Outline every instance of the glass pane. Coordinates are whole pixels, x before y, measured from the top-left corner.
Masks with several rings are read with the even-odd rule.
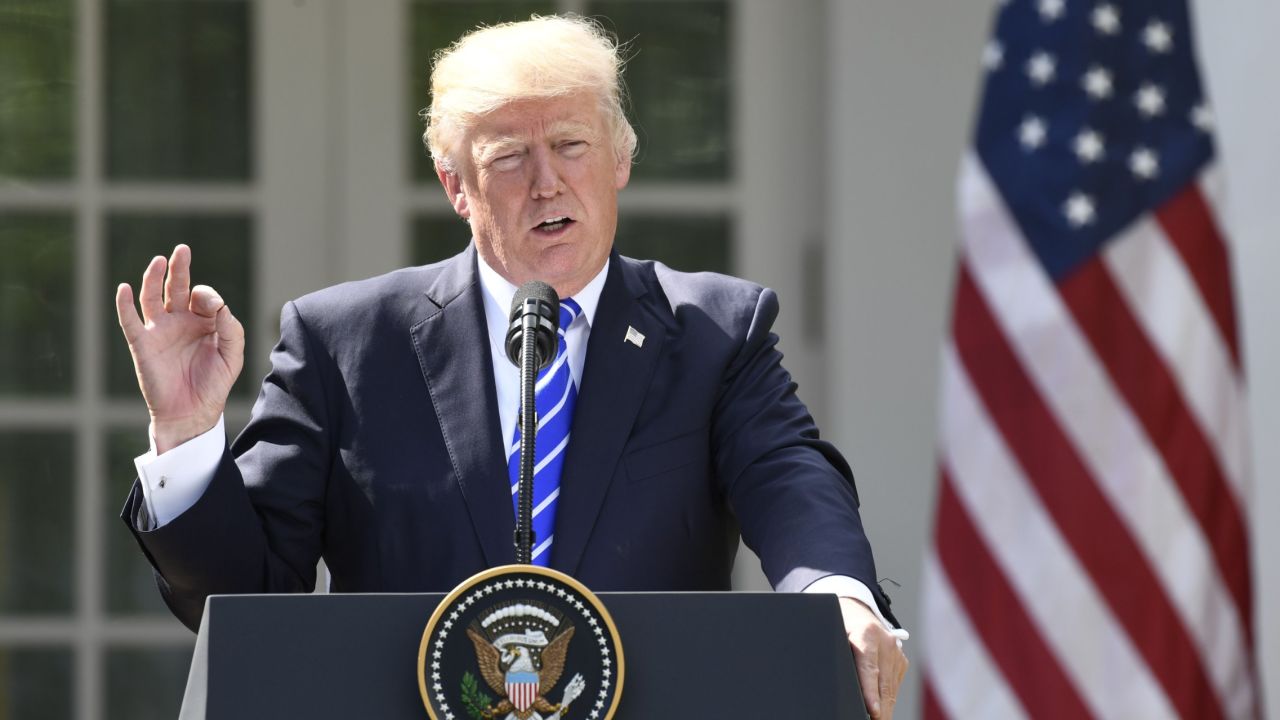
[[[463,250],[471,240],[470,226],[455,216],[419,216],[413,219],[410,241],[410,265],[428,264],[454,256]]]
[[[711,271],[729,274],[733,272],[733,259],[731,253],[731,232],[728,218],[722,216],[661,217],[624,215],[619,218],[615,246],[619,253],[633,258],[658,260],[675,269],[686,271]]]
[[[253,297],[251,272],[252,224],[247,216],[238,214],[168,215],[118,213],[109,217],[107,223],[107,275],[104,287],[113,295],[118,283],[127,282],[133,286],[136,298],[143,270],[155,255],[170,255],[175,244],[182,241],[192,248],[192,283],[209,285],[219,292],[234,314],[244,322],[253,316]],[[131,357],[118,325],[114,303],[107,297],[103,303],[103,322],[105,346],[107,350],[107,386],[111,395],[126,398],[140,397]],[[243,397],[252,397],[261,378],[250,378],[254,346],[250,332],[246,349],[246,367],[233,389],[233,394]]]
[[[5,0],[0,6],[0,177],[8,176],[28,178],[65,178],[73,174],[74,156],[74,25],[70,0]]]
[[[119,179],[247,180],[252,171],[251,8],[246,0],[109,0],[106,5],[106,169],[109,177]]]
[[[606,27],[612,26],[620,40],[630,44],[625,76],[631,95],[629,112],[639,138],[639,149],[632,179],[725,180],[733,173],[727,156],[731,143],[730,33],[731,21],[728,2],[653,3],[630,0],[599,0],[588,4],[589,14],[604,16]]]
[[[111,720],[169,720],[179,716],[194,645],[174,648],[116,648],[106,652],[107,678],[107,706],[106,719]]]
[[[485,0],[472,2],[465,0],[411,0],[410,13],[410,27],[409,102],[415,113],[425,108],[429,103],[430,73],[434,54],[457,40],[460,36],[482,24],[487,25],[528,19],[531,14],[552,14],[556,8],[553,2],[510,0],[497,2]],[[411,155],[414,159],[413,178],[420,182],[435,182],[436,178],[431,160],[421,139],[424,127],[419,117],[409,118],[413,132],[408,133]]]
[[[106,524],[107,578],[106,599],[108,612],[113,615],[155,614],[167,617],[171,616],[157,589],[151,567],[130,532],[117,518],[136,476],[133,459],[148,450],[147,427],[140,426],[126,430],[115,430],[107,434],[105,474],[107,485],[102,512],[108,520]]]
[[[19,720],[66,720],[72,717],[73,697],[73,660],[71,650],[66,648],[0,648],[0,718]]]
[[[73,583],[72,573],[74,440],[69,432],[6,431],[0,434],[0,532],[0,614],[47,615],[68,614],[72,607]]]
[[[74,332],[72,316],[76,283],[73,259],[73,221],[67,214],[0,212],[0,396],[70,395],[74,388]]]

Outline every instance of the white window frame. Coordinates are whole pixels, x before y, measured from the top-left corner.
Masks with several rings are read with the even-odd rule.
[[[427,104],[424,75],[420,100],[403,98],[409,38],[409,0],[310,0],[306,2],[251,1],[254,176],[246,183],[109,183],[102,168],[105,0],[75,0],[76,167],[69,181],[0,186],[0,211],[38,209],[68,212],[75,220],[75,395],[57,399],[0,399],[0,430],[58,430],[74,434],[73,559],[73,610],[68,616],[0,616],[0,646],[70,647],[73,653],[74,717],[95,720],[106,715],[106,650],[118,647],[187,647],[194,641],[191,633],[169,616],[113,617],[106,612],[106,532],[122,532],[105,495],[110,469],[103,467],[108,431],[146,424],[142,399],[111,399],[106,392],[102,307],[114,294],[103,282],[106,218],[111,211],[241,211],[253,218],[253,294],[257,306],[241,315],[255,344],[244,371],[256,380],[268,370],[267,351],[278,338],[278,311],[287,300],[335,282],[382,273],[407,263],[410,220],[416,212],[450,213],[442,192],[414,184],[403,138],[416,107]],[[777,326],[789,370],[801,384],[801,394],[821,421],[826,387],[822,355],[821,289],[805,285],[822,247],[824,154],[822,25],[826,10],[822,0],[786,3],[769,0],[724,0],[731,5],[733,177],[724,182],[690,183],[636,181],[620,195],[620,211],[658,216],[723,214],[730,220],[734,273],[776,289],[784,303]],[[754,557],[744,559],[734,580],[739,587],[767,588]],[[238,427],[247,419],[251,401],[235,399],[228,408],[229,426]],[[583,12],[583,0],[561,0],[560,9]],[[672,0],[634,0],[666,4],[680,12]]]

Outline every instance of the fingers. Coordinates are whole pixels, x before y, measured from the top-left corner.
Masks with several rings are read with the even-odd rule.
[[[243,357],[245,342],[245,334],[242,324],[235,317],[217,292],[205,285],[198,285],[191,291],[190,308],[193,314],[214,319],[214,328],[217,338],[217,350],[232,373],[238,375],[243,365]]]
[[[899,690],[909,665],[907,658],[897,644],[896,639],[886,633],[884,638],[860,652],[855,652],[855,664],[867,711],[873,720],[892,720]]]
[[[223,305],[216,313],[216,331],[218,339],[218,350],[228,367],[237,375],[243,365],[243,358],[245,343],[245,334],[242,324],[236,319],[227,306]]]
[[[151,261],[144,272],[139,294],[139,298],[142,309],[142,317],[148,322],[154,322],[165,310],[163,299],[163,281],[167,264],[166,259],[162,256],[156,256]]]
[[[220,310],[225,306],[225,302],[215,290],[206,285],[198,285],[190,292],[189,308],[194,314],[208,318],[215,318]]]
[[[172,311],[176,308],[187,308],[189,300],[191,253],[190,248],[184,244],[179,244],[174,249],[168,263],[168,274],[164,287],[165,302],[164,306],[166,311]]]
[[[143,323],[135,306],[131,287],[123,282],[117,288],[115,299],[118,318],[120,326],[126,339],[130,344],[134,343],[143,330]]]
[[[855,665],[865,706],[872,720],[881,720],[880,687],[880,677],[879,666],[873,649],[861,653],[857,653],[855,657]]]
[[[893,647],[884,650],[881,654],[878,689],[881,708],[880,720],[891,720],[893,715],[899,688],[906,672],[908,661],[900,649]]]

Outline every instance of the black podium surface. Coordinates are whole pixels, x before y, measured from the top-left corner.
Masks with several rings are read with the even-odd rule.
[[[849,647],[843,635],[837,601],[830,595],[758,593],[599,593],[621,636],[626,665],[623,697],[616,716],[623,720],[670,718],[865,718]],[[181,718],[219,719],[426,718],[419,692],[416,666],[421,638],[429,616],[444,596],[435,594],[213,596],[209,599],[196,645]]]

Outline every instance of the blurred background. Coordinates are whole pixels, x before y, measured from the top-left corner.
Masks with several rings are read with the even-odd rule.
[[[245,422],[286,300],[321,287],[455,254],[470,236],[444,200],[420,140],[431,54],[474,25],[562,10],[598,16],[631,46],[627,77],[641,147],[630,187],[622,193],[617,247],[626,255],[656,258],[680,269],[725,271],[777,288],[782,300],[781,345],[803,398],[855,469],[869,533],[898,616],[914,634],[907,651],[918,659],[920,574],[934,511],[938,359],[955,275],[955,174],[971,134],[984,44],[995,4],[878,0],[569,0],[486,2],[448,0],[0,0],[0,718],[173,718],[184,687],[193,639],[163,608],[147,565],[117,515],[133,476],[132,458],[146,450],[146,418],[111,302],[117,282],[137,283],[148,258],[184,241],[193,247],[195,281],[216,286],[250,330],[247,363],[227,417],[233,431]],[[1273,317],[1280,295],[1271,274],[1280,271],[1280,94],[1268,45],[1280,27],[1280,7],[1257,0],[1216,0],[1196,5],[1202,65],[1215,107],[1229,198],[1222,221],[1233,243],[1252,408],[1256,502],[1251,508],[1260,651],[1272,708],[1280,695],[1280,487],[1280,329]],[[899,718],[920,715],[918,665],[899,705]],[[752,557],[743,555],[739,585],[764,587]]]

